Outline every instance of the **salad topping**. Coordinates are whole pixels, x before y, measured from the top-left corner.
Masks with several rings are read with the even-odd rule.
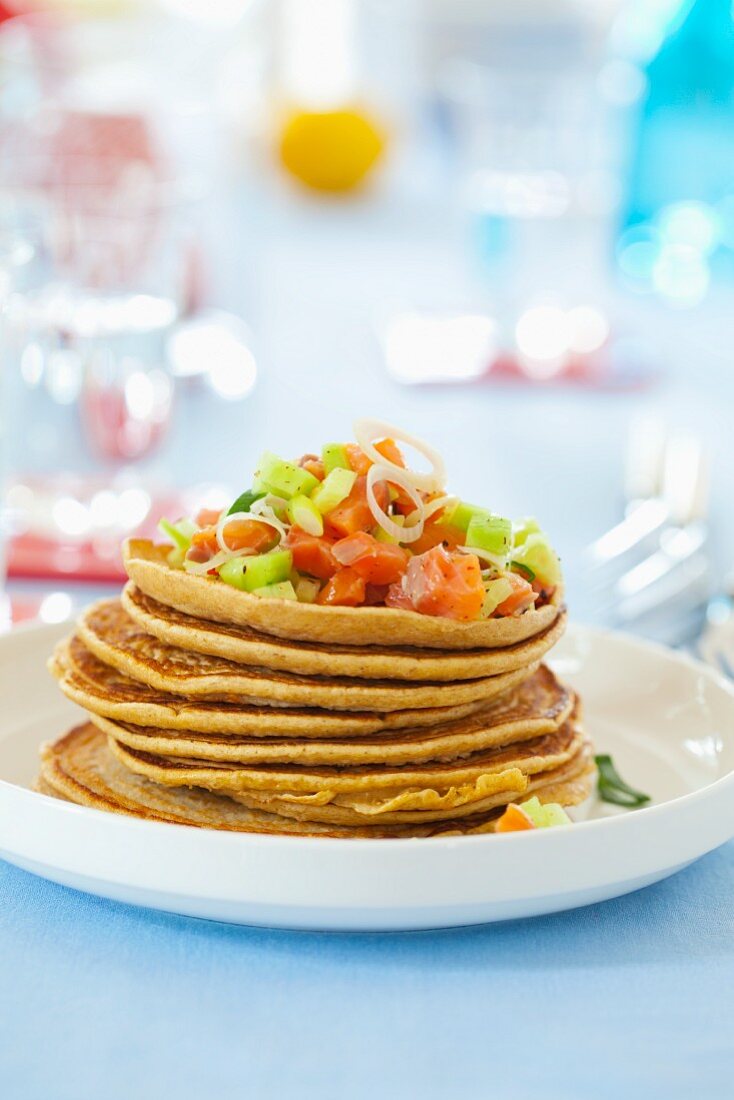
[[[203,509],[194,519],[160,520],[160,531],[174,544],[167,558],[171,567],[212,577],[254,595],[328,605],[360,607],[380,605],[464,621],[520,615],[549,601],[562,578],[557,555],[534,519],[515,522],[446,493],[446,471],[440,455],[425,442],[382,421],[363,419],[354,424],[357,443],[328,443],[319,455],[307,454],[295,463],[266,452],[260,460],[253,484],[226,510]],[[419,452],[431,467],[427,472],[408,468],[399,442]]]

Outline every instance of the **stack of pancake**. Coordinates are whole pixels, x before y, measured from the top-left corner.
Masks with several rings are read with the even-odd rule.
[[[43,750],[40,790],[78,803],[145,818],[248,832],[355,837],[396,837],[491,831],[507,803],[532,796],[572,806],[590,794],[594,771],[591,746],[582,729],[579,701],[541,661],[563,633],[566,616],[560,600],[519,619],[477,624],[454,623],[387,608],[335,609],[261,599],[225,587],[221,581],[167,570],[159,548],[134,543],[126,556],[130,581],[119,598],[94,604],[82,615],[75,633],[58,647],[50,666],[65,695],[86,710],[89,720]],[[474,624],[493,645],[475,646]]]

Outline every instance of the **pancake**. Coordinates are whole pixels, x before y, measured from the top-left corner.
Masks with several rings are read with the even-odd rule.
[[[270,635],[333,645],[410,646],[455,650],[504,647],[517,644],[544,632],[555,622],[563,603],[562,585],[558,586],[550,603],[538,609],[529,610],[517,617],[506,617],[466,622],[385,607],[335,607],[256,597],[211,577],[194,575],[169,567],[165,558],[171,546],[154,544],[148,540],[127,539],[123,549],[123,559],[128,576],[140,590],[157,601],[192,616],[229,624],[249,626]]]
[[[101,716],[138,725],[242,736],[272,737],[350,737],[369,734],[383,730],[427,726],[465,716],[480,708],[474,703],[459,706],[400,710],[391,713],[332,711],[315,708],[276,706],[240,698],[214,702],[202,700],[192,702],[183,696],[157,691],[120,673],[98,660],[77,637],[59,645],[48,667],[67,697],[88,711]]]
[[[90,723],[76,727],[54,744],[43,745],[41,752],[41,775],[37,786],[41,792],[95,809],[151,820],[222,830],[287,835],[360,836],[359,830],[296,821],[249,808],[226,797],[201,790],[171,790],[153,783],[125,769],[108,751],[106,738]]]
[[[512,671],[536,663],[561,638],[566,626],[566,613],[563,609],[549,628],[529,640],[502,648],[453,651],[428,650],[407,646],[339,646],[278,638],[246,626],[233,626],[194,617],[158,602],[128,582],[122,593],[122,607],[142,629],[166,644],[244,664],[313,676],[345,676],[363,679],[387,679],[449,681],[476,679]]]
[[[577,753],[583,740],[581,729],[570,720],[553,733],[511,746],[487,749],[455,761],[388,766],[302,767],[291,765],[264,764],[247,766],[159,756],[126,747],[110,736],[110,749],[117,759],[132,771],[163,785],[178,786],[199,786],[222,793],[262,790],[291,801],[325,804],[346,793],[372,797],[379,793],[379,800],[390,801],[407,790],[422,794],[441,792],[442,808],[448,808],[451,800],[443,798],[446,791],[474,784],[486,794],[509,790],[523,792],[527,775],[558,767]]]
[[[89,607],[79,619],[78,635],[86,646],[98,659],[120,672],[157,690],[186,696],[190,699],[228,700],[239,696],[283,705],[312,706],[335,710],[369,710],[382,711],[456,705],[484,701],[510,691],[537,668],[537,664],[495,676],[450,683],[428,681],[416,683],[394,679],[365,681],[344,677],[308,677],[293,673],[242,665],[220,658],[195,653],[165,644],[141,629],[122,608],[119,600],[103,600]]]
[[[93,715],[92,720],[97,727],[128,747],[159,756],[185,757],[222,762],[247,764],[270,763],[291,763],[307,765],[396,764],[450,760],[490,747],[505,746],[553,732],[567,720],[574,704],[573,694],[559,682],[547,667],[542,667],[532,677],[510,694],[467,717],[423,729],[374,734],[368,738],[314,739],[239,738],[194,732],[183,732],[154,727],[142,727]]]
[[[450,812],[461,826],[457,831],[462,833],[490,831],[493,814],[499,814],[510,801],[519,801],[537,795],[541,802],[556,802],[566,807],[577,805],[584,801],[593,793],[596,773],[591,743],[585,739],[575,755],[559,767],[527,776],[524,789],[493,794],[455,806]],[[413,810],[402,808],[389,811],[383,807],[376,811],[374,804],[344,796],[326,804],[297,802],[271,796],[263,791],[236,792],[231,797],[252,808],[259,808],[304,822],[333,825],[369,827],[370,822],[380,827],[391,826],[447,823],[445,811],[435,809]]]
[[[105,738],[90,722],[77,727],[54,743],[42,746],[41,774],[36,787],[41,793],[82,806],[142,819],[229,831],[279,835],[382,839],[491,831],[500,809],[464,819],[439,823],[391,825],[375,823],[362,827],[302,821],[293,816],[274,815],[223,796],[200,790],[161,787],[126,770],[109,752]]]

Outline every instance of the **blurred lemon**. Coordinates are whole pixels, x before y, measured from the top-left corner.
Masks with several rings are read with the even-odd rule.
[[[373,122],[364,114],[354,109],[323,111],[301,111],[292,113],[285,122],[280,138],[279,153],[281,162],[288,172],[303,184],[317,191],[340,192],[351,190],[360,184],[378,159],[384,147],[383,137]]]

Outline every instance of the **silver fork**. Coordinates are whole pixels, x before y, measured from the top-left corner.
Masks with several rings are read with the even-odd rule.
[[[625,482],[629,501],[624,520],[589,547],[590,582],[596,596],[597,612],[611,624],[629,629],[671,644],[683,644],[701,632],[709,593],[709,568],[707,550],[708,458],[700,442],[692,436],[666,434],[661,422],[647,420],[634,427],[629,440]]]

